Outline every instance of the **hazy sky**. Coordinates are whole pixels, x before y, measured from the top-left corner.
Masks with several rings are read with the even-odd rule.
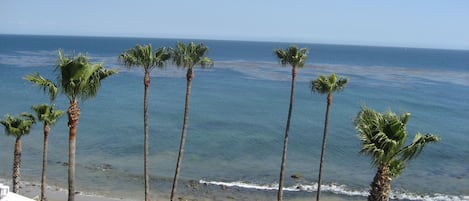
[[[135,37],[246,40],[346,44],[440,48],[469,49],[469,0],[327,0],[322,1],[310,0],[167,0],[82,0],[78,1],[40,0],[0,0],[0,34],[80,35],[93,36],[116,36]]]

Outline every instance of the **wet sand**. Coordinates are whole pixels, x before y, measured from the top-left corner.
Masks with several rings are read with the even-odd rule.
[[[181,185],[178,191],[178,198],[182,201],[204,201],[227,200],[252,201],[269,201],[276,200],[276,191],[267,191],[243,189],[230,187],[206,185],[201,184],[199,185],[192,183],[186,183]],[[76,201],[136,201],[143,200],[143,195],[139,198],[133,198],[121,196],[104,195],[99,194],[101,193],[78,192],[75,198]],[[22,182],[19,194],[34,199],[38,199],[40,194],[40,185],[34,183]],[[67,200],[67,191],[61,188],[48,186],[47,191],[47,197],[48,201],[60,201]],[[315,199],[315,193],[299,192],[285,192],[284,200],[289,201],[303,201]],[[321,200],[327,201],[365,200],[365,197],[348,197],[336,195],[328,193],[321,193]],[[152,192],[151,200],[159,201],[160,200],[169,200],[169,192],[159,193]],[[121,192],[115,194],[126,194]]]

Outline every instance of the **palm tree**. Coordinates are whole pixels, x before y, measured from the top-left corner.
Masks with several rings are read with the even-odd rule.
[[[431,134],[425,134],[417,133],[410,145],[404,146],[407,136],[406,125],[410,117],[410,113],[405,113],[398,116],[394,112],[380,113],[363,106],[361,110],[357,115],[354,122],[362,144],[361,153],[367,155],[371,156],[373,166],[377,167],[377,172],[371,185],[370,195],[368,197],[368,201],[388,201],[390,195],[392,178],[400,175],[404,171],[406,161],[416,158],[427,143],[434,143],[439,141],[439,137]]]
[[[22,150],[21,137],[25,135],[29,134],[32,126],[35,122],[34,115],[27,113],[23,113],[14,117],[6,114],[5,119],[1,120],[0,119],[0,123],[5,127],[5,131],[6,135],[16,137],[14,153],[13,168],[12,178],[13,182],[13,187],[12,191],[15,193],[19,192],[20,173],[21,159],[21,154]]]
[[[50,126],[55,124],[58,119],[63,115],[63,111],[55,109],[54,105],[51,104],[55,99],[58,93],[58,89],[56,85],[52,81],[45,78],[41,76],[37,73],[26,75],[24,79],[33,83],[41,88],[44,92],[49,94],[51,105],[43,104],[33,106],[32,109],[36,112],[36,116],[39,121],[43,122],[43,131],[44,135],[43,146],[42,176],[41,177],[41,195],[40,197],[41,201],[47,200],[46,195],[46,187],[45,189],[46,181],[46,176],[48,144],[48,137],[50,130]]]
[[[294,93],[296,77],[296,67],[303,67],[304,64],[307,58],[308,51],[305,47],[300,49],[295,46],[291,46],[286,49],[275,49],[274,52],[277,57],[280,61],[283,66],[290,64],[292,67],[292,71],[291,88],[289,108],[287,122],[285,131],[285,135],[283,149],[281,166],[279,184],[279,188],[277,197],[279,201],[283,200],[283,188],[285,169],[287,149],[288,147],[288,136],[290,125],[294,99]]]
[[[184,151],[185,140],[187,131],[188,118],[189,110],[190,99],[192,80],[194,76],[193,68],[195,65],[199,65],[203,68],[208,67],[212,67],[213,63],[211,59],[205,56],[207,52],[208,48],[201,43],[196,45],[194,42],[187,44],[188,45],[178,42],[175,48],[171,48],[170,51],[173,63],[180,67],[187,68],[186,79],[187,80],[185,102],[184,117],[181,138],[176,168],[172,188],[170,199],[172,201],[175,199],[176,189]]]
[[[325,153],[328,128],[329,114],[332,102],[333,97],[333,93],[337,91],[338,92],[343,90],[348,81],[346,78],[337,78],[336,74],[332,74],[328,77],[321,75],[315,80],[311,81],[311,91],[321,94],[327,94],[327,107],[325,116],[324,129],[322,145],[320,163],[317,192],[316,200],[319,201],[321,187],[322,179],[322,174],[324,158]]]
[[[143,79],[144,87],[144,159],[145,201],[150,201],[149,186],[148,157],[148,95],[148,91],[150,84],[150,72],[153,68],[157,67],[161,68],[165,66],[165,62],[170,58],[169,52],[168,54],[165,47],[157,49],[153,52],[151,45],[147,45],[143,46],[137,44],[134,48],[126,50],[119,56],[119,60],[128,68],[139,67],[143,67],[144,71],[144,81]]]
[[[36,105],[32,106],[32,109],[36,112],[36,116],[39,121],[43,122],[43,131],[44,135],[43,146],[43,158],[42,165],[41,188],[41,201],[43,201],[47,200],[45,190],[46,175],[47,161],[48,141],[48,137],[50,130],[50,126],[54,125],[63,114],[63,112],[64,111],[55,109],[54,105],[42,104],[38,104],[40,105]]]
[[[58,50],[58,63],[56,72],[58,72],[57,78],[62,95],[63,93],[69,100],[69,107],[67,111],[68,116],[69,138],[69,162],[68,181],[69,185],[68,190],[68,201],[74,201],[75,195],[75,161],[76,139],[77,126],[80,114],[80,110],[78,106],[78,100],[84,101],[88,99],[96,96],[99,89],[101,80],[118,72],[117,71],[104,68],[102,64],[92,64],[86,56],[80,54],[77,58],[69,57],[65,57],[62,50]]]

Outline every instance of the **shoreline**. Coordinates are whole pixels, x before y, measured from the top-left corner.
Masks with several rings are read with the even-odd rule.
[[[127,201],[136,201],[135,199],[125,198],[121,197],[117,198],[90,193],[77,192],[76,197],[76,201],[114,201],[118,200]],[[38,201],[40,194],[40,185],[32,182],[20,182],[20,192],[16,194],[18,194]],[[47,186],[46,189],[46,194],[47,200],[52,201],[60,201],[67,200],[68,193],[67,190],[59,187]],[[7,179],[3,181],[9,182]]]
[[[196,201],[230,200],[251,201],[255,200],[262,201],[276,200],[276,191],[272,190],[245,189],[237,187],[220,186],[203,184],[204,183],[194,183],[194,181],[180,183],[182,185],[178,188],[179,200]],[[143,199],[143,193],[141,198],[134,198],[121,196],[103,195],[98,192],[81,192],[81,191],[76,194],[75,200],[80,201],[137,201]],[[19,194],[35,200],[39,199],[40,191],[40,184],[32,182],[26,181],[24,182],[20,182],[20,190]],[[54,186],[47,186],[46,191],[46,196],[49,201],[60,201],[67,200],[68,193],[66,189]],[[302,201],[311,200],[316,193],[304,192],[293,192],[285,191],[284,200],[295,201]],[[363,200],[363,197],[353,197],[333,194],[326,192],[322,192],[321,195],[322,200],[329,201]],[[156,201],[163,200],[169,200],[169,192],[151,192],[151,199]],[[0,180],[4,185],[11,183],[11,180],[1,179]]]
[[[213,201],[217,200],[240,201],[267,201],[276,200],[277,191],[276,188],[263,189],[257,188],[247,188],[222,182],[224,184],[216,184],[202,180],[198,181],[194,180],[182,180],[178,188],[178,201]],[[78,201],[138,201],[144,199],[143,184],[141,190],[131,190],[123,185],[122,188],[115,188],[112,190],[97,189],[94,191],[91,186],[81,186],[77,190],[88,189],[83,191],[77,191],[75,198]],[[469,196],[462,195],[458,196],[445,195],[441,194],[425,195],[410,194],[398,195],[391,193],[391,200],[402,200],[409,201],[413,200],[438,201],[442,200],[469,201]],[[346,195],[325,190],[321,192],[321,199],[325,201],[357,201],[366,200],[366,195],[350,194]],[[151,200],[169,200],[170,191],[170,185],[167,181],[161,180],[155,185],[151,186],[150,194]],[[40,186],[39,182],[22,181],[20,184],[20,195],[36,200],[40,197]],[[284,200],[289,201],[308,201],[314,198],[317,192],[313,191],[297,191],[290,189],[284,189]],[[46,186],[46,196],[49,201],[60,201],[67,200],[68,193],[66,187],[54,186]],[[0,183],[10,186],[11,180],[8,179],[0,178]]]

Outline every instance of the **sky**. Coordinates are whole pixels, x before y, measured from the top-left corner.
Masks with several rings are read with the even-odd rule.
[[[67,1],[51,0],[32,1],[22,0],[0,0],[0,34],[56,35],[173,38],[261,41],[304,43],[339,44],[454,49],[469,49],[469,0],[325,0],[321,1],[313,0],[167,0],[71,0]]]

